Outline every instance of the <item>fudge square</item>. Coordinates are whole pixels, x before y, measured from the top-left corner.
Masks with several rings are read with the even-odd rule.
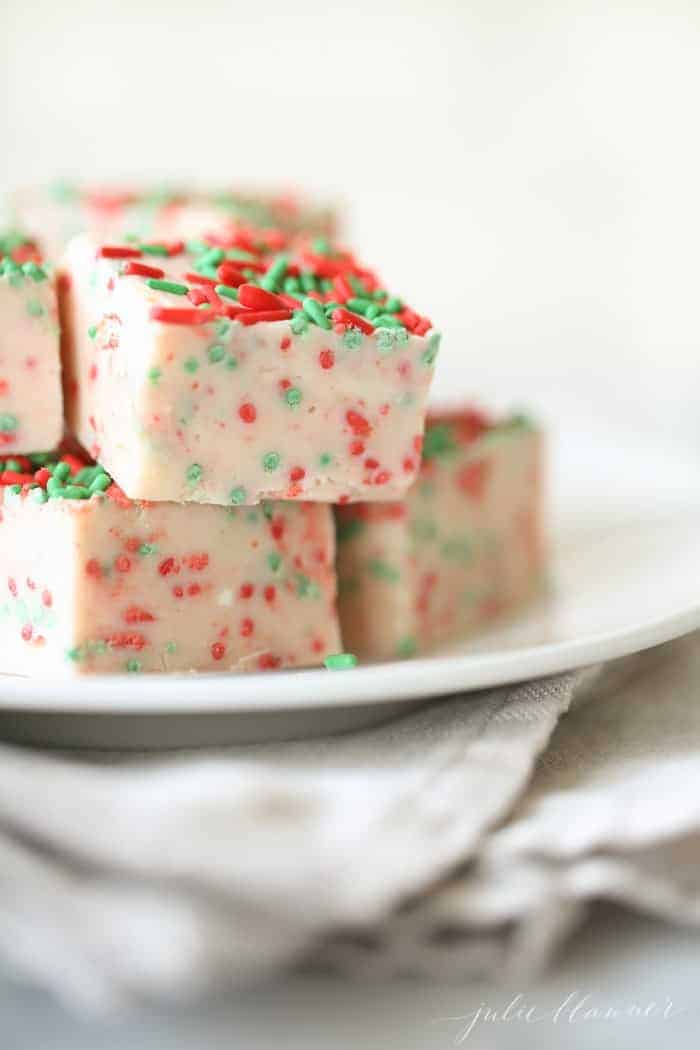
[[[9,206],[15,225],[37,238],[50,258],[59,257],[72,237],[87,231],[106,241],[133,233],[145,238],[198,236],[202,231],[224,232],[242,223],[263,227],[280,227],[290,232],[307,231],[314,234],[331,235],[337,222],[333,208],[312,201],[295,192],[257,192],[229,186],[216,187],[134,184],[91,185],[63,180],[46,186],[24,187],[11,194]]]
[[[21,674],[77,674],[95,672],[208,671],[249,671],[317,664],[341,648],[335,607],[334,534],[330,507],[305,503],[270,504],[248,508],[131,502],[98,465],[87,465],[69,454],[56,461],[45,455],[25,457],[0,473],[0,671]]]
[[[349,252],[336,249],[325,239],[290,239],[279,231],[240,230],[230,241],[98,245],[84,235],[71,242],[65,260],[65,297],[62,304],[68,422],[80,440],[131,498],[253,505],[263,499],[345,502],[400,498],[417,474],[426,400],[440,338],[426,319],[386,292],[373,273],[362,267]]]
[[[515,608],[537,592],[542,581],[544,560],[541,468],[542,446],[540,433],[521,415],[494,422],[481,413],[469,409],[430,417],[425,436],[422,467],[417,484],[402,502],[356,505],[337,508],[339,604],[344,645],[361,657],[382,659],[409,655],[457,638]]]
[[[48,268],[42,264],[36,245],[21,235],[9,234],[0,237],[0,457],[13,452],[52,448],[60,441],[63,428],[63,401],[60,376],[59,331],[55,281]]]

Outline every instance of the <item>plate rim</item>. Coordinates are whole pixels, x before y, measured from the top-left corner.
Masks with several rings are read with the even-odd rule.
[[[4,677],[0,682],[0,711],[42,711],[53,714],[128,715],[245,714],[407,701],[510,685],[517,682],[556,675],[648,649],[700,628],[700,600],[692,606],[632,627],[576,639],[502,651],[429,656],[400,661],[382,662],[343,671],[316,669],[277,672],[267,675],[225,674],[181,674],[148,676],[148,700],[140,700],[138,684],[147,680],[126,675],[93,675],[56,680],[44,677]],[[328,681],[328,675],[333,675],[333,697],[324,685],[315,696],[314,687]],[[244,699],[229,695],[233,683],[237,692],[246,692]],[[56,698],[57,692],[76,694],[72,700]],[[178,687],[186,686],[182,699],[176,697]],[[390,679],[391,690],[380,686]]]

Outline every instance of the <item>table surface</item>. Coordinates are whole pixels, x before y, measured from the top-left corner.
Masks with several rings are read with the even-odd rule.
[[[600,909],[545,978],[527,987],[498,988],[457,983],[439,985],[413,981],[359,983],[326,976],[302,976],[242,993],[233,993],[197,1007],[140,1013],[127,1019],[80,1019],[66,1012],[43,994],[7,980],[0,982],[0,1010],[3,1050],[185,1050],[231,1050],[242,1047],[266,1050],[283,1045],[288,1050],[348,1050],[360,1047],[379,1050],[447,1050],[454,1045],[519,1050],[603,1048],[654,1050],[665,1044],[678,1050],[696,1045],[700,1016],[697,981],[700,964],[700,931],[681,931],[610,908]],[[466,1029],[481,1004],[498,1013],[498,1020],[477,1020],[470,1032]],[[629,1015],[607,1020],[584,1015],[592,1009]],[[530,1011],[528,1020],[517,1013]]]

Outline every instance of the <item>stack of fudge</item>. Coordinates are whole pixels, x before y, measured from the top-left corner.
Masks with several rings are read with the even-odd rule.
[[[431,322],[396,296],[350,251],[335,243],[333,212],[284,196],[142,190],[106,194],[63,185],[58,192],[25,191],[13,201],[17,232],[0,239],[0,671],[20,674],[258,670],[319,665],[343,669],[360,659],[391,659],[429,650],[514,610],[537,591],[544,568],[540,433],[522,416],[494,420],[472,408],[425,415],[440,339]]]

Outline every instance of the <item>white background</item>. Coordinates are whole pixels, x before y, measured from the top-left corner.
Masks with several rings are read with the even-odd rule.
[[[531,403],[546,415],[562,416],[561,378],[580,407],[620,412],[629,423],[670,438],[681,425],[700,441],[697,365],[700,156],[697,111],[700,94],[700,6],[697,2],[603,3],[413,0],[390,4],[356,0],[351,4],[158,0],[67,0],[5,0],[0,10],[0,185],[45,180],[59,173],[102,179],[135,174],[300,184],[346,200],[349,236],[395,290],[432,318],[446,336],[436,389]]]

